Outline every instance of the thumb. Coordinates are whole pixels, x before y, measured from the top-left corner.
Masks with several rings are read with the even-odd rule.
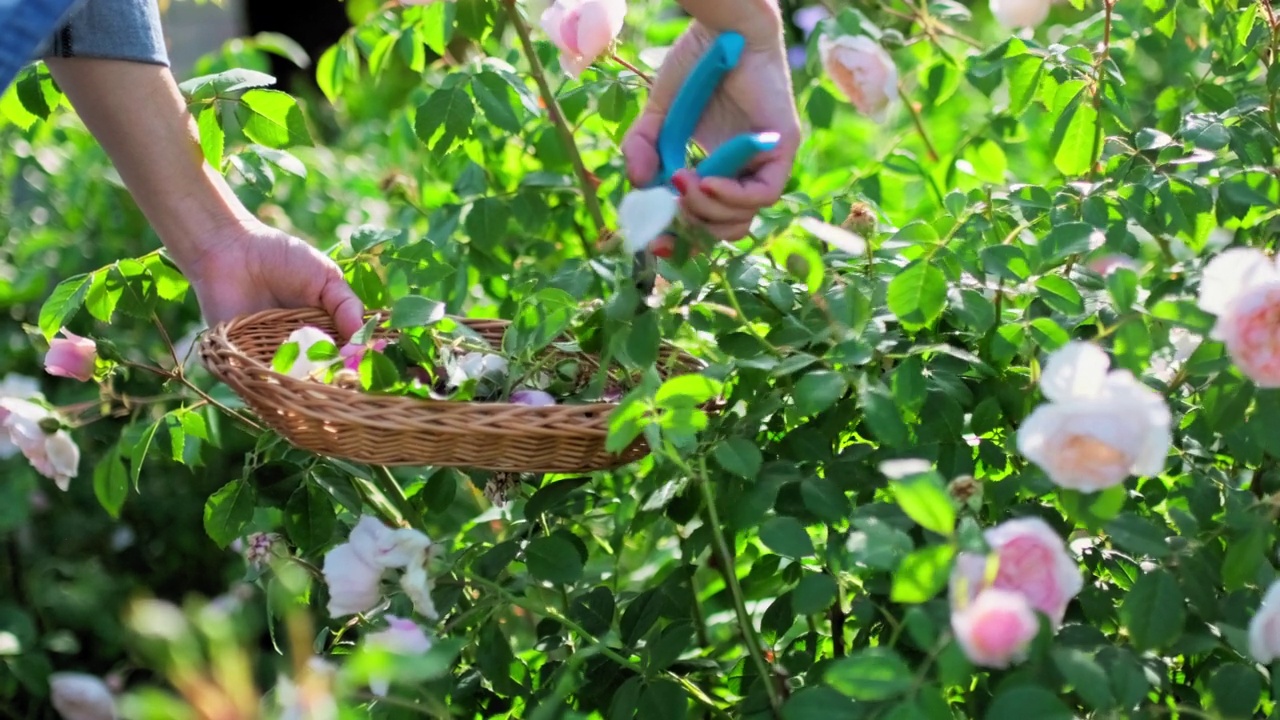
[[[333,317],[340,339],[346,342],[353,335],[360,330],[364,323],[364,308],[363,304],[342,276],[341,271],[334,267],[332,272],[326,276],[326,281],[320,293],[320,303],[323,309]]]
[[[659,167],[659,158],[657,150],[658,137],[666,115],[665,107],[660,106],[651,99],[640,116],[629,129],[622,144],[622,150],[627,167],[627,175],[632,185],[638,187],[646,186],[651,183],[657,174]]]

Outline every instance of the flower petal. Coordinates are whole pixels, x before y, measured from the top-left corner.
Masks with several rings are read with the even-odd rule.
[[[1201,278],[1198,304],[1202,310],[1217,315],[1223,315],[1235,299],[1246,290],[1259,284],[1280,281],[1280,272],[1272,261],[1261,251],[1250,248],[1231,248],[1214,257],[1205,267]]]
[[[1111,361],[1102,349],[1090,343],[1073,341],[1051,354],[1043,369],[1040,381],[1040,387],[1044,395],[1051,400],[1059,402],[1098,396],[1106,380]]]

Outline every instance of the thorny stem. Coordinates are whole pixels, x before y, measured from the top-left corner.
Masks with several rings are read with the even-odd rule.
[[[238,420],[256,431],[263,431],[262,427],[247,417],[227,407],[210,396],[178,373],[172,372],[156,366],[130,361],[123,361],[122,365],[147,372],[171,380],[178,381],[201,398],[204,402],[210,404],[229,416]]]
[[[628,70],[636,75],[644,82],[648,85],[652,85],[653,79],[635,66],[615,53],[611,55],[613,60]]]
[[[521,44],[549,115],[558,132],[572,163],[580,184],[587,209],[595,224],[598,238],[608,230],[591,175],[587,169],[573,137],[573,133],[562,112],[547,79],[545,71],[535,51],[529,30],[517,6],[516,0],[502,0],[508,16],[520,39]],[[588,259],[593,258],[595,253],[593,245],[583,236],[583,252]]]
[[[1275,72],[1280,72],[1280,17],[1277,17],[1272,0],[1259,0],[1266,15],[1271,32],[1271,43],[1268,73]],[[1270,91],[1268,95],[1268,106],[1272,127],[1280,130],[1280,111],[1278,107],[1280,100],[1278,100],[1276,91]]]
[[[1109,58],[1110,53],[1113,16],[1116,0],[1104,0],[1104,34],[1102,47],[1099,55],[1095,62],[1095,83],[1093,99],[1093,107],[1095,114],[1095,128],[1090,157],[1090,180],[1096,178],[1099,167],[1102,145],[1104,137],[1102,105],[1106,87],[1106,76],[1105,65]]]
[[[719,557],[726,583],[730,591],[745,643],[766,691],[774,717],[781,719],[781,699],[772,671],[761,650],[761,641],[755,630],[753,621],[746,608],[743,592],[736,575],[733,561],[716,508],[714,492],[709,481],[706,458],[704,454],[699,460],[697,479],[713,540],[713,546]]]
[[[925,145],[929,157],[932,162],[939,162],[939,155],[927,131],[922,118],[919,112],[908,96],[903,85],[899,81],[898,92],[900,97],[904,105],[908,110],[917,131]]]

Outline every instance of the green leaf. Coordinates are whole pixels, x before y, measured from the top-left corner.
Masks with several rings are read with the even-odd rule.
[[[1134,646],[1140,651],[1157,650],[1167,646],[1181,635],[1185,619],[1185,611],[1182,593],[1173,575],[1163,568],[1140,575],[1129,592],[1125,595],[1119,610],[1121,620]]]
[[[820,685],[812,685],[800,689],[788,699],[782,710],[782,720],[859,720],[865,716],[856,702],[828,687]]]
[[[475,115],[475,108],[471,96],[460,87],[451,87],[437,90],[418,108],[415,123],[415,131],[420,140],[432,150],[437,156],[441,156],[452,148],[455,143],[470,136],[472,123]],[[440,132],[439,139],[432,142]]]
[[[204,528],[208,536],[221,548],[225,548],[242,534],[243,530],[252,518],[256,501],[256,494],[252,486],[241,478],[228,483],[210,497],[204,507]]]
[[[905,693],[914,683],[914,674],[899,654],[886,647],[872,647],[863,649],[828,666],[823,677],[824,681],[838,691],[857,700],[878,701],[889,699]]]
[[[688,707],[689,699],[685,689],[671,679],[661,678],[647,685],[640,697],[637,711],[640,718],[660,718],[664,720],[685,720],[688,715]]]
[[[810,573],[803,576],[792,593],[792,608],[797,615],[809,615],[826,611],[836,599],[838,586],[835,579],[830,575],[823,573]]]
[[[612,625],[616,606],[612,592],[606,587],[600,586],[575,598],[569,609],[569,617],[580,625],[586,632],[597,636],[604,635]]]
[[[581,578],[584,567],[582,559],[577,550],[569,541],[558,535],[551,535],[533,539],[525,549],[525,560],[531,575],[538,579],[560,585],[572,584]]]
[[[497,127],[512,133],[519,133],[522,125],[513,108],[511,88],[507,82],[493,72],[485,71],[473,77],[471,84],[472,92],[487,120]]]
[[[722,382],[700,374],[686,374],[667,379],[658,390],[655,396],[655,402],[659,407],[670,408],[689,408],[699,406],[706,403],[719,395],[722,390]]]
[[[1258,570],[1267,560],[1267,551],[1271,543],[1269,533],[1261,528],[1254,528],[1242,537],[1233,538],[1228,544],[1225,556],[1222,562],[1222,578],[1225,589],[1230,592],[1237,591],[1256,581]]]
[[[866,385],[860,394],[859,403],[864,415],[864,421],[871,429],[876,439],[884,445],[895,448],[906,447],[910,437],[909,430],[902,417],[901,410],[889,390],[881,384]]]
[[[1026,54],[1011,58],[1010,66],[1006,74],[1009,84],[1009,112],[1015,116],[1020,115],[1025,111],[1038,92],[1045,65],[1044,60],[1034,55]]]
[[[1054,694],[1044,688],[1031,685],[1019,685],[1007,689],[999,693],[984,716],[985,720],[1027,720],[1031,718],[1038,720],[1074,720],[1075,716],[1067,706]]]
[[[759,474],[763,461],[763,457],[761,451],[752,441],[745,438],[731,438],[718,444],[713,452],[713,456],[718,464],[726,470],[746,479],[753,479]]]
[[[336,515],[331,501],[327,493],[315,483],[305,481],[290,497],[284,509],[284,526],[289,539],[304,553],[314,552],[328,545],[333,535],[336,522]]]
[[[225,143],[225,133],[220,122],[216,105],[210,105],[200,112],[198,119],[198,133],[201,147],[206,160],[213,168],[221,168],[224,155]]]
[[[91,274],[80,274],[69,278],[59,283],[42,306],[39,314],[38,325],[46,340],[50,340],[82,306],[90,286],[92,278]]]
[[[1072,687],[1075,693],[1081,697],[1089,707],[1100,710],[1112,707],[1115,701],[1110,692],[1108,674],[1092,656],[1074,648],[1056,647],[1050,651],[1055,666]]]
[[[1151,521],[1132,514],[1124,514],[1106,524],[1105,529],[1113,541],[1125,550],[1140,556],[1146,555],[1157,559],[1170,555],[1170,549],[1166,542],[1167,533]]]
[[[908,330],[917,330],[929,325],[940,316],[945,306],[947,285],[945,274],[925,259],[913,261],[888,284],[887,299],[888,307]]]
[[[1056,275],[1046,275],[1036,282],[1040,298],[1047,304],[1055,310],[1069,316],[1084,313],[1084,302],[1079,292],[1071,281]]]
[[[759,535],[762,542],[770,549],[782,556],[798,559],[814,554],[814,548],[811,540],[803,525],[794,518],[786,516],[776,516],[765,521],[759,528]]]
[[[894,574],[891,595],[892,601],[902,603],[923,603],[933,598],[947,583],[956,549],[951,545],[937,545],[918,549],[905,558]]]
[[[921,526],[941,535],[948,536],[954,531],[957,516],[955,508],[939,475],[932,471],[890,482],[895,499],[904,512]]]
[[[1079,102],[1070,113],[1068,122],[1054,157],[1054,165],[1064,176],[1073,177],[1088,173],[1098,159],[1101,143],[1096,142],[1095,134],[1098,130],[1099,117],[1098,112],[1082,93]]]
[[[1254,716],[1254,711],[1261,698],[1263,687],[1262,676],[1252,667],[1239,663],[1230,663],[1217,668],[1209,680],[1208,685],[1213,698],[1212,707],[1230,718],[1248,718]]]
[[[141,472],[155,436],[163,421],[158,420],[146,427],[137,443],[131,448],[130,459],[132,481],[135,491],[139,485]]]
[[[395,302],[392,308],[389,326],[393,329],[420,328],[432,325],[440,321],[445,315],[445,304],[417,295],[409,295],[401,298]]]
[[[1088,251],[1095,229],[1092,225],[1082,222],[1068,222],[1054,225],[1042,241],[1040,245],[1045,268],[1052,267],[1072,255]]]
[[[270,148],[283,148],[300,145],[312,146],[312,139],[297,101],[289,95],[280,91],[255,89],[247,92],[241,97],[237,115],[245,135],[252,141]]]
[[[94,492],[100,504],[112,518],[118,518],[121,509],[127,497],[128,489],[128,473],[120,455],[119,445],[116,445],[95,467],[93,479]]]
[[[815,85],[809,96],[806,106],[806,113],[810,122],[814,128],[825,129],[830,127],[833,119],[837,103],[835,98],[826,88],[820,85]]]
[[[794,395],[797,408],[805,415],[815,415],[830,407],[844,395],[848,388],[847,380],[839,373],[827,370],[817,370],[804,374],[796,384]]]

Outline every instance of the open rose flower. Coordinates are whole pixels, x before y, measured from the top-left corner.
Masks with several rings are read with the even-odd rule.
[[[77,476],[80,457],[79,448],[66,430],[57,426],[60,422],[56,416],[47,409],[30,401],[9,398],[0,400],[0,426],[11,445],[22,453],[37,472],[53,480],[62,491],[68,490],[70,480]]]
[[[1280,581],[1275,581],[1268,589],[1257,611],[1251,620],[1248,628],[1249,650],[1255,661],[1262,664],[1269,664],[1280,656]]]
[[[576,77],[609,48],[621,31],[627,9],[625,0],[556,0],[541,14],[541,26],[551,40],[561,52],[561,64],[570,75]]]
[[[30,401],[44,399],[39,383],[35,378],[17,374],[8,374],[0,382],[0,400]],[[8,432],[0,431],[0,459],[6,459],[14,456],[19,452],[19,448],[11,440]],[[0,428],[8,416],[9,411],[0,404]]]
[[[967,658],[976,665],[993,668],[1004,668],[1024,658],[1028,647],[1038,633],[1039,623],[1031,607],[1021,594],[993,588],[985,590],[963,609],[953,610],[951,623],[956,639]]]
[[[339,350],[339,354],[343,361],[344,367],[349,370],[358,371],[360,365],[367,352],[370,350],[380,353],[384,351],[390,342],[384,339],[378,339],[367,345],[360,345],[349,343]]]
[[[878,122],[883,122],[887,110],[897,92],[898,72],[892,58],[878,43],[865,36],[841,36],[833,38],[825,35],[819,39],[819,51],[825,71],[838,88],[859,111]]]
[[[308,357],[313,347],[327,343],[336,347],[336,342],[333,337],[313,326],[304,326],[293,331],[286,340],[284,344],[296,343],[298,347],[298,354],[291,365],[284,374],[292,378],[302,380],[308,379],[312,374],[323,370],[334,364],[334,359],[314,360]]]
[[[104,681],[95,676],[79,673],[62,672],[50,675],[49,680],[51,704],[64,720],[113,720],[117,717],[114,698]]]
[[[415,656],[424,654],[432,648],[433,643],[418,624],[412,620],[386,615],[389,625],[387,629],[369,634],[366,639],[366,647],[380,649],[393,654],[404,656]],[[389,681],[384,678],[375,677],[370,679],[370,690],[376,695],[384,697],[389,689]]]
[[[1017,431],[1017,450],[1046,472],[1050,479],[1061,487],[1089,493],[1121,484],[1129,475],[1155,475],[1163,469],[1171,443],[1171,414],[1163,397],[1125,370],[1109,370],[1110,361],[1104,351],[1089,343],[1072,342],[1052,354],[1044,367],[1039,387],[1049,401],[1036,408]]]
[[[1280,388],[1280,270],[1276,262],[1258,250],[1250,248],[1234,248],[1222,252],[1207,264],[1201,279],[1198,303],[1201,309],[1218,316],[1211,337],[1224,342],[1230,356],[1242,372],[1262,388]]]
[[[420,532],[408,528],[394,529],[387,527],[371,516],[362,516],[346,542],[335,547],[326,554],[322,570],[330,596],[328,611],[333,618],[365,612],[376,606],[381,598],[381,579],[385,571],[393,569],[407,569],[400,582],[418,610],[429,617],[435,617],[434,607],[422,605],[422,600],[409,590],[420,592],[425,588],[428,604],[430,584],[424,567],[432,549],[430,538]],[[412,576],[412,582],[405,580]]]
[[[1021,28],[1038,26],[1046,20],[1053,0],[990,0],[990,10],[997,21],[1002,25],[1008,28]]]
[[[1020,593],[1034,609],[1044,612],[1056,627],[1061,626],[1068,604],[1084,588],[1081,571],[1062,540],[1044,520],[1030,517],[1010,520],[986,531],[984,538],[997,562],[994,577],[988,577],[988,556],[964,552],[957,558],[950,581],[951,602],[954,608],[963,608],[984,590],[991,588]]]
[[[75,335],[64,328],[59,332],[64,337],[51,339],[50,348],[45,358],[45,370],[53,376],[72,378],[83,382],[93,379],[97,357],[96,344],[93,340]]]

